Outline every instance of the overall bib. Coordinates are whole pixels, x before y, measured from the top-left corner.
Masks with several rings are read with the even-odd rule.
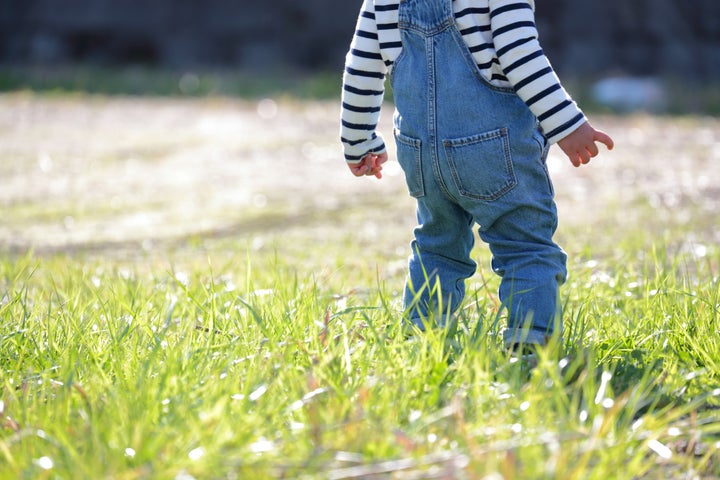
[[[455,23],[451,0],[401,0],[399,7],[399,24],[403,48],[392,69],[390,79],[395,101],[394,131],[398,160],[404,171],[410,195],[416,198],[418,225],[415,231],[404,298],[406,313],[411,322],[423,329],[434,324],[447,325],[465,296],[465,280],[474,274],[477,264],[469,257],[474,244],[473,227],[477,223],[480,238],[490,246],[493,271],[501,276],[500,299],[508,315],[504,343],[545,343],[548,337],[561,328],[561,308],[558,290],[566,277],[566,254],[551,240],[558,224],[553,187],[545,164],[548,146],[535,117],[524,103],[513,91],[492,86],[482,76]]]

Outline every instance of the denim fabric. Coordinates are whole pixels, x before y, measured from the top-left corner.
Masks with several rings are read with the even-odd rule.
[[[512,90],[498,89],[484,80],[454,21],[451,0],[402,0],[399,7],[399,20],[403,49],[393,66],[390,78],[395,100],[394,130],[398,160],[404,170],[410,195],[416,198],[418,223],[412,245],[404,303],[409,320],[420,328],[449,325],[465,294],[465,280],[475,274],[476,264],[469,256],[474,243],[473,228],[477,223],[480,238],[490,246],[493,271],[502,277],[499,292],[500,299],[508,315],[505,343],[544,343],[546,338],[561,328],[561,310],[558,288],[566,279],[566,254],[551,240],[558,224],[553,187],[545,164],[548,146],[536,119],[522,100]]]

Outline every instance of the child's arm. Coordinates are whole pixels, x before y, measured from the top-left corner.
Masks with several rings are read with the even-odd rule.
[[[583,113],[563,87],[541,47],[535,23],[533,0],[489,0],[490,13],[493,42],[502,71],[517,93],[538,119],[545,135],[551,145],[566,136],[587,121]]]
[[[598,154],[597,142],[605,144],[609,149],[613,149],[613,141],[607,134],[592,127],[583,113],[562,86],[540,45],[534,18],[534,4],[532,0],[489,0],[493,41],[503,73],[519,95],[538,119],[549,142],[557,143],[575,167],[587,163]]]
[[[378,158],[386,152],[383,137],[376,131],[384,95],[384,85],[387,67],[381,56],[373,0],[365,0],[358,18],[356,29],[350,48],[346,56],[345,68],[343,78],[341,122],[341,137],[345,159],[354,175],[360,176],[370,174],[380,177],[379,163],[372,164],[372,158]],[[371,157],[369,171],[366,162],[367,157]]]
[[[614,148],[614,143],[611,137],[605,133],[592,127],[589,122],[585,122],[575,130],[565,137],[558,141],[558,145],[568,157],[575,167],[588,163],[590,159],[598,155],[599,151],[596,142],[604,143],[609,150]]]

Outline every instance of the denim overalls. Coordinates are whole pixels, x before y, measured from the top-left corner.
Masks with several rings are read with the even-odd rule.
[[[561,309],[558,288],[566,279],[566,254],[551,240],[558,224],[553,187],[545,164],[548,146],[535,117],[514,91],[494,87],[483,78],[455,23],[451,0],[400,0],[399,23],[403,48],[392,69],[390,79],[396,106],[394,121],[398,160],[404,170],[410,195],[417,199],[417,223],[403,302],[410,321],[424,330],[431,320],[442,326],[449,324],[451,314],[458,309],[465,295],[465,280],[474,274],[477,265],[469,256],[474,243],[472,228],[477,222],[481,239],[488,244],[493,257],[492,269],[502,277],[499,294],[508,315],[508,329],[503,333],[506,346],[518,343],[545,343],[548,336],[559,330]]]

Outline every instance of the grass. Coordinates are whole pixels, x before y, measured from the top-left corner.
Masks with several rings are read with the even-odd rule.
[[[225,228],[187,229],[165,240],[157,231],[149,248],[140,248],[144,234],[115,242],[113,223],[121,213],[154,207],[152,196],[138,198],[134,182],[117,213],[99,193],[89,204],[80,189],[67,191],[55,203],[41,197],[11,198],[3,205],[4,245],[0,241],[0,479],[357,479],[708,479],[720,477],[720,334],[720,248],[717,241],[718,208],[715,184],[688,181],[713,169],[713,144],[697,126],[707,120],[695,118],[617,126],[621,171],[637,175],[631,183],[601,168],[590,170],[599,183],[589,184],[587,196],[568,197],[573,182],[583,182],[586,169],[558,181],[561,211],[575,216],[575,222],[563,222],[557,240],[569,252],[571,276],[562,290],[566,329],[560,346],[540,352],[536,369],[510,359],[501,347],[496,295],[498,280],[489,270],[488,250],[479,245],[474,255],[481,269],[468,283],[468,294],[455,331],[436,330],[408,339],[404,335],[400,305],[410,235],[403,186],[389,193],[349,194],[330,209],[318,208],[314,198],[292,197],[294,210],[270,197],[266,208],[205,209],[206,216],[231,215]],[[67,246],[29,251],[33,228],[69,216],[81,223],[99,218],[108,226]],[[677,199],[657,198],[644,175],[649,157],[661,172],[676,164],[698,171],[681,171],[685,183],[658,183],[656,191],[677,193]],[[83,142],[72,137],[52,151],[58,170]],[[261,149],[275,161],[299,145],[282,145]],[[675,162],[675,140],[696,145],[681,162]],[[314,129],[328,128],[301,109],[298,115]],[[25,172],[23,162],[6,150],[2,160]],[[44,186],[45,177],[28,175],[27,186]],[[636,153],[630,142],[642,131]],[[29,135],[25,143],[32,147],[39,139]],[[314,105],[320,118],[330,111]],[[72,105],[73,95],[57,92]],[[298,178],[313,180],[313,170]],[[93,149],[83,157],[97,160]],[[27,93],[34,101],[47,96]],[[591,199],[603,205],[596,213]]]
[[[713,478],[720,474],[720,421],[720,340],[717,329],[720,300],[719,251],[714,247],[701,258],[669,253],[661,244],[639,256],[633,242],[619,242],[612,257],[597,259],[580,243],[569,247],[587,250],[575,256],[572,281],[564,289],[566,328],[561,357],[542,351],[538,367],[530,371],[520,362],[513,363],[500,346],[494,294],[497,281],[486,273],[473,283],[456,332],[436,331],[408,340],[403,336],[398,305],[402,276],[382,273],[388,259],[363,263],[341,252],[363,247],[348,239],[333,248],[306,242],[294,248],[305,251],[305,259],[277,245],[247,254],[232,242],[203,256],[186,255],[172,261],[149,258],[124,261],[88,256],[13,256],[0,263],[0,478],[564,478]]]

